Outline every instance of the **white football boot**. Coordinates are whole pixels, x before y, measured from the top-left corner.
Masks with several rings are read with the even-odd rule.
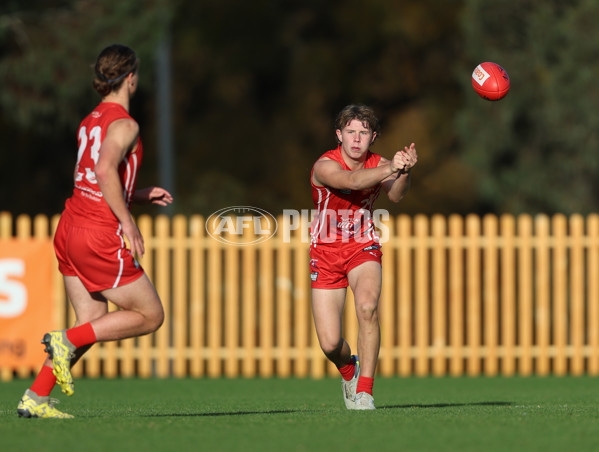
[[[352,355],[351,358],[355,365],[355,370],[354,375],[352,379],[348,381],[342,379],[342,389],[345,405],[347,409],[355,409],[356,390],[359,376],[360,369],[359,364],[359,360],[357,355]]]
[[[361,392],[356,395],[354,406],[352,409],[357,410],[375,410],[376,408],[374,404],[374,400],[372,395],[371,395],[366,392]]]

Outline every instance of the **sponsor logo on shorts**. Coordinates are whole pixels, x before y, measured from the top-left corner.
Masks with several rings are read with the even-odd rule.
[[[363,251],[379,250],[382,247],[379,245],[372,245],[367,247],[362,250]],[[372,252],[371,254],[373,254]]]
[[[310,276],[312,281],[317,281],[318,276],[318,272],[311,272],[311,276]]]

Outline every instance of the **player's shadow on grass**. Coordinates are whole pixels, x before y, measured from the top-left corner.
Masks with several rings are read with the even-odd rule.
[[[144,417],[196,417],[231,416],[254,415],[260,415],[264,414],[268,415],[277,414],[287,414],[299,412],[301,410],[266,410],[262,411],[247,411],[225,412],[218,412],[196,413],[162,413],[148,414]]]
[[[275,410],[253,411],[218,412],[196,413],[163,413],[147,414],[143,417],[206,417],[229,416],[258,415],[288,414],[302,412],[316,412],[313,410]],[[385,405],[376,408],[380,410],[391,409],[428,408],[448,408],[457,407],[480,406],[511,406],[512,402],[498,401],[491,401],[487,402],[455,403],[420,404]]]
[[[390,405],[385,405],[377,407],[377,409],[396,409],[419,408],[448,408],[457,407],[480,406],[510,406],[513,404],[511,402],[499,401],[491,401],[487,402],[458,403],[448,403],[426,404],[412,404]]]

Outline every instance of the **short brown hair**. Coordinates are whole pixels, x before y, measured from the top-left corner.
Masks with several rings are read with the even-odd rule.
[[[344,107],[338,115],[335,121],[335,130],[341,130],[353,120],[358,120],[362,122],[363,126],[371,130],[372,134],[376,133],[378,135],[380,125],[378,119],[375,115],[374,110],[370,107],[363,105],[357,105],[354,104]]]
[[[114,44],[105,48],[98,57],[94,68],[95,72],[95,77],[93,81],[93,88],[103,97],[119,89],[127,75],[138,70],[139,61],[134,51],[130,48],[124,45],[118,44]]]

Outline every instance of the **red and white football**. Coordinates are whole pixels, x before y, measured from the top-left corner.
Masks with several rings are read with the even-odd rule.
[[[501,99],[506,96],[510,88],[510,80],[506,71],[498,64],[491,62],[483,62],[476,67],[472,74],[472,85],[477,94],[484,99],[492,101],[496,101]]]

